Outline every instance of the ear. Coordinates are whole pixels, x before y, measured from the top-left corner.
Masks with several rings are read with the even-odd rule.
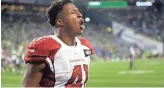
[[[55,23],[56,21],[56,24],[57,27],[62,27],[64,25],[64,21],[63,23],[62,19],[56,19]]]

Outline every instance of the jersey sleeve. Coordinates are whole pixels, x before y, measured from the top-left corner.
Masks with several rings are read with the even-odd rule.
[[[45,45],[46,40],[45,39],[41,39],[37,40],[39,39],[35,39],[26,47],[26,51],[24,59],[26,63],[29,62],[44,62],[47,56],[48,56],[50,52],[51,51],[46,48],[46,43]]]
[[[91,56],[92,55],[94,54],[94,50],[90,43],[85,39],[83,38],[79,38],[82,44],[83,45],[89,48],[91,52]]]

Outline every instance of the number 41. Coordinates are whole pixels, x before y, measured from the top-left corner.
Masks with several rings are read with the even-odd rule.
[[[83,70],[85,73],[85,78],[84,85],[88,79],[88,65],[84,64],[85,65],[78,65],[74,66],[73,72],[71,77],[66,84],[66,87],[77,87],[82,86],[81,81],[82,83],[82,75],[83,77],[82,72]],[[77,80],[76,82],[74,81]],[[83,67],[82,68],[82,66],[83,66]],[[77,79],[76,80],[76,78],[77,78]]]

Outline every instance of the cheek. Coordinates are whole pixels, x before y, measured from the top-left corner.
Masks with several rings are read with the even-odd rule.
[[[73,27],[75,26],[77,22],[76,19],[77,18],[70,17],[66,19],[66,25]]]
[[[72,23],[72,21],[70,17],[67,17],[65,20],[65,24],[67,24],[67,25],[71,23]]]
[[[76,21],[77,17],[76,15],[70,15],[66,18],[68,19],[66,20],[73,21],[71,22]]]

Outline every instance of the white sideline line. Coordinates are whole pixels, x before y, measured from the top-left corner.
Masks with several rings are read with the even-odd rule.
[[[124,70],[126,71],[120,71],[116,74],[121,75],[134,74],[150,74],[157,73],[153,70],[138,70],[132,71],[128,71]]]

